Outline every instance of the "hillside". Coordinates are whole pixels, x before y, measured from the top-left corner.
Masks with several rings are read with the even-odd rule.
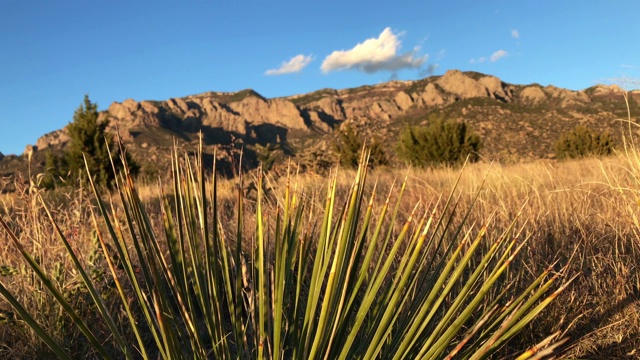
[[[393,146],[401,129],[408,124],[424,124],[431,114],[442,114],[449,118],[467,121],[480,134],[484,144],[481,156],[488,161],[510,162],[553,157],[553,144],[562,133],[580,124],[599,130],[607,129],[620,138],[622,129],[619,118],[626,118],[627,111],[622,90],[616,86],[599,85],[580,91],[573,91],[552,86],[508,84],[493,76],[477,73],[452,70],[441,76],[434,76],[415,81],[393,81],[376,85],[341,90],[325,89],[306,94],[268,99],[250,89],[233,93],[211,92],[160,101],[136,101],[131,99],[111,104],[99,117],[110,119],[110,129],[118,132],[147,175],[153,175],[168,162],[168,153],[175,141],[186,149],[195,149],[192,145],[198,141],[198,133],[202,132],[206,153],[215,153],[230,176],[242,148],[244,155],[243,163],[249,168],[256,165],[260,156],[275,156],[281,161],[290,156],[309,170],[336,160],[330,150],[336,130],[346,123],[352,124],[363,137],[376,137],[389,143],[389,153],[393,157]],[[0,173],[6,178],[21,173],[26,177],[28,152],[32,152],[31,173],[42,171],[45,151],[61,151],[68,140],[66,127],[40,137],[34,146],[28,146],[23,155],[0,156]],[[640,114],[640,91],[630,92],[631,114]]]

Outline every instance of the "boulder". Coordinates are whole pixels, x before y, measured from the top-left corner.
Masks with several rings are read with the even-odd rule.
[[[437,80],[437,84],[442,87],[445,91],[453,94],[462,99],[477,97],[483,97],[489,95],[487,90],[484,85],[458,70],[448,70],[444,76]]]
[[[523,100],[529,103],[537,104],[547,99],[547,97],[543,90],[539,87],[535,86],[528,86],[522,90],[520,95]]]
[[[499,78],[492,76],[483,76],[478,82],[483,85],[490,96],[497,99],[507,102],[512,101],[512,94],[511,89],[504,84]]]
[[[39,138],[36,142],[36,149],[41,150],[45,149],[51,146],[60,145],[64,144],[70,140],[70,138],[67,132],[66,126],[65,128],[48,133]]]
[[[338,100],[334,97],[324,97],[318,101],[309,104],[309,107],[316,109],[320,112],[323,112],[331,117],[336,120],[345,120],[346,118],[345,112],[343,107]]]
[[[428,106],[441,105],[445,103],[445,99],[443,95],[437,87],[437,86],[432,83],[430,83],[425,86],[424,91],[420,94],[420,99],[423,106]]]
[[[141,101],[140,104],[141,108],[146,112],[150,114],[158,114],[160,110],[159,109],[153,102],[149,101]]]
[[[394,100],[399,108],[404,111],[408,109],[412,106],[414,105],[413,100],[408,94],[403,91],[399,91],[401,92],[398,92],[394,99]]]

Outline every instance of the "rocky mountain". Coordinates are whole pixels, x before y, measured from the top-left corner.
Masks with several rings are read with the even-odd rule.
[[[250,89],[232,93],[210,92],[162,101],[136,101],[131,99],[114,103],[99,116],[110,121],[110,130],[118,132],[132,153],[143,162],[143,168],[150,172],[162,164],[174,142],[187,147],[198,141],[198,133],[202,133],[206,151],[212,154],[215,147],[217,156],[231,165],[242,147],[247,166],[252,166],[263,156],[294,157],[311,170],[319,164],[328,164],[335,160],[330,150],[336,130],[348,122],[365,138],[377,137],[393,145],[400,130],[406,125],[426,124],[431,114],[467,121],[481,135],[484,145],[482,156],[487,160],[514,161],[553,157],[553,143],[564,132],[580,124],[601,130],[607,129],[615,133],[621,128],[618,119],[627,115],[622,89],[615,85],[598,85],[578,92],[551,86],[508,84],[493,76],[478,73],[449,70],[442,76],[434,76],[415,81],[393,81],[376,85],[341,90],[325,89],[306,94],[268,99]],[[42,136],[29,150],[42,164],[43,152],[48,150],[59,151],[70,140],[64,128]],[[633,115],[639,113],[640,91],[632,91],[629,97]],[[0,162],[0,171],[6,174],[10,172],[6,155]],[[389,152],[393,158],[393,146],[389,146]]]

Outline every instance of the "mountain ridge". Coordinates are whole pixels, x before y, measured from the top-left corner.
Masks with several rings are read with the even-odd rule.
[[[479,97],[487,97],[507,103],[513,101],[514,88],[522,88],[520,100],[534,104],[551,99],[561,99],[560,108],[591,101],[586,92],[593,88],[594,95],[622,93],[622,89],[616,85],[596,85],[587,89],[577,91],[560,88],[550,85],[543,87],[537,84],[519,85],[505,83],[496,77],[475,72],[463,72],[451,69],[446,74],[413,81],[392,81],[380,84],[343,89],[321,89],[310,93],[270,98],[264,97],[253,89],[247,89],[236,92],[217,92],[211,91],[162,101],[144,100],[138,102],[132,99],[112,103],[108,109],[101,112],[101,118],[110,117],[112,130],[118,127],[121,135],[127,140],[133,139],[126,131],[137,126],[157,126],[173,129],[179,128],[188,130],[202,126],[218,126],[227,131],[233,131],[246,135],[245,123],[254,124],[280,124],[290,129],[307,130],[314,127],[319,130],[330,131],[337,123],[360,117],[367,117],[372,120],[389,120],[416,106],[421,107],[448,105],[460,100]],[[35,145],[35,150],[41,150],[53,145],[62,144],[68,139],[64,136],[65,128],[40,136]],[[380,93],[396,92],[394,99],[380,99]],[[363,91],[365,96],[373,101],[362,101]],[[298,108],[289,106],[288,101]],[[423,85],[423,90],[415,89]],[[640,94],[634,90],[633,96]],[[372,105],[367,110],[364,105]]]
[[[483,155],[487,160],[509,161],[553,157],[552,144],[561,132],[580,124],[601,130],[615,127],[616,118],[626,114],[623,89],[616,85],[597,85],[577,91],[552,86],[509,84],[494,76],[480,73],[449,70],[445,74],[412,81],[395,81],[344,89],[322,89],[309,93],[268,99],[251,88],[235,92],[208,92],[163,100],[127,100],[112,103],[108,109],[100,112],[100,119],[110,119],[109,131],[117,132],[134,154],[146,159],[145,153],[156,153],[149,158],[155,162],[173,147],[173,138],[186,145],[198,140],[198,133],[202,132],[204,142],[210,152],[216,147],[219,158],[230,160],[239,148],[247,148],[249,166],[257,162],[259,149],[274,148],[281,158],[292,156],[303,162],[332,162],[331,143],[337,129],[347,122],[352,125],[366,138],[376,137],[392,143],[403,126],[425,124],[431,114],[467,121],[481,136],[485,145]],[[22,157],[29,153],[40,159],[45,151],[60,151],[69,139],[65,128],[40,136],[35,145],[27,146]],[[640,92],[636,90],[628,93],[633,114],[637,114]],[[0,171],[7,173],[6,159],[14,156],[0,156]]]

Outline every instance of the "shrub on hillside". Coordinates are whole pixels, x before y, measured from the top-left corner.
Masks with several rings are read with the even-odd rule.
[[[590,156],[603,156],[612,154],[613,150],[613,140],[610,133],[606,131],[600,133],[592,129],[580,125],[572,130],[562,135],[555,144],[555,154],[558,159],[569,159],[580,158]]]
[[[428,126],[408,126],[401,132],[397,151],[400,158],[413,166],[424,167],[440,165],[453,166],[463,163],[468,158],[471,163],[479,160],[479,150],[481,146],[481,141],[479,135],[472,131],[465,122],[460,122],[438,118],[433,118]]]
[[[350,124],[346,124],[338,133],[338,137],[334,145],[334,149],[338,156],[341,165],[345,167],[354,169],[358,167],[361,154],[365,141],[364,137],[360,134],[358,134]],[[379,140],[374,138],[367,146],[370,150],[369,165],[376,166],[388,165],[388,159],[382,144]]]

